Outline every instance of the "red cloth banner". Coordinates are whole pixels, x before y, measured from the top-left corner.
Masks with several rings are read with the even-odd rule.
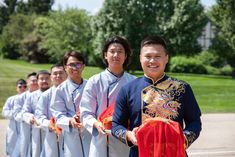
[[[168,119],[160,118],[151,118],[147,120],[138,128],[138,129],[136,133],[138,144],[139,157],[186,157],[186,152],[184,148],[185,139],[184,136],[181,126],[176,122]]]

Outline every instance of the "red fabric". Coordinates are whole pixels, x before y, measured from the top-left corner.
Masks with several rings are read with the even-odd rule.
[[[174,121],[161,118],[151,118],[141,125],[138,129],[136,133],[138,144],[139,157],[186,157],[186,152],[184,148],[185,139],[184,136],[182,129],[178,122],[174,122]]]
[[[114,104],[112,104],[107,107],[109,108],[106,108],[98,117],[98,119],[101,123],[102,121],[102,123],[105,128],[105,129],[110,130],[112,129],[112,117],[114,110]]]
[[[50,124],[54,129],[55,127],[55,133],[58,135],[60,135],[62,131],[62,129],[55,124],[55,118],[52,116],[50,120]]]

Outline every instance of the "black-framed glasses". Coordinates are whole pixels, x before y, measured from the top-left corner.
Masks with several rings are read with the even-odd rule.
[[[75,68],[80,69],[83,65],[83,63],[70,63],[66,65],[70,68]]]

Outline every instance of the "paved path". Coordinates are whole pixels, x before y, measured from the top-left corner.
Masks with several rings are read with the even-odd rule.
[[[191,146],[188,150],[189,157],[235,157],[235,114],[204,114],[206,115],[202,115],[202,130],[201,134],[197,140]]]
[[[203,129],[200,136],[191,146],[188,150],[189,157],[235,157],[235,114],[204,114],[203,116],[202,114],[202,119]],[[0,157],[6,157],[5,152],[5,137],[6,129],[8,122],[7,120],[0,120]]]
[[[0,157],[6,157],[5,152],[5,138],[6,130],[8,123],[8,121],[6,120],[1,119],[0,122]]]

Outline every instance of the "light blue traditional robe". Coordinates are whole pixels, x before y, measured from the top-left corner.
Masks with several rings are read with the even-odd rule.
[[[78,105],[79,105],[84,87],[87,81],[85,80],[80,84],[79,85],[75,83],[72,80],[68,79],[58,86],[53,96],[51,106],[51,110],[53,115],[56,119],[56,124],[60,127],[62,128],[64,137],[64,157],[88,157],[89,149],[90,142],[91,136],[88,131],[84,128],[78,129],[72,128],[72,127],[69,123],[70,118],[74,116],[75,114],[79,109]]]
[[[97,129],[92,126],[97,121],[97,117],[110,105],[115,103],[116,97],[121,87],[130,81],[136,78],[136,77],[125,72],[124,71],[123,75],[119,78],[114,75],[107,69],[99,74],[95,75],[89,79],[85,87],[80,105],[81,116],[81,120],[83,124],[92,135],[92,138],[90,148],[89,157],[106,157],[109,152],[109,157],[124,157],[128,156],[129,152],[129,147],[122,143],[117,139],[111,135],[109,138],[109,150],[107,154],[107,135],[99,135]]]
[[[30,119],[31,121],[32,117],[35,117],[35,113],[36,105],[42,93],[41,89],[36,91],[32,92],[29,97],[28,96],[24,104],[22,111],[22,115],[23,121],[27,123],[28,124],[30,124]],[[39,126],[32,125],[31,139],[32,157],[39,157],[42,150],[42,144],[45,136],[45,132],[39,128]]]
[[[52,95],[55,93],[56,87],[54,86],[52,87],[43,93],[42,93],[41,97],[40,97],[36,107],[36,116],[41,127],[45,132],[46,133],[43,145],[43,149],[41,155],[41,157],[58,157],[60,154],[60,157],[62,157],[63,154],[62,149],[62,135],[60,135],[58,140],[57,142],[57,137],[55,133],[50,131],[48,127],[50,124],[50,119],[52,116],[52,114],[50,110],[50,106],[52,101]]]
[[[10,156],[11,157],[18,157],[20,155],[19,148],[16,144],[16,142],[19,135],[20,137],[20,126],[18,122],[16,121],[15,120],[13,116],[13,108],[15,104],[15,100],[18,95],[14,95],[14,96],[9,97],[6,101],[3,107],[2,114],[5,118],[9,120],[9,123],[7,128],[6,139],[6,154]]]
[[[23,121],[22,118],[22,109],[25,102],[26,98],[30,96],[31,92],[27,91],[21,94],[16,97],[15,104],[13,108],[14,113],[13,114],[15,120],[20,123],[20,135],[17,139],[17,144],[20,148],[20,156],[23,157],[31,157],[31,126]]]

